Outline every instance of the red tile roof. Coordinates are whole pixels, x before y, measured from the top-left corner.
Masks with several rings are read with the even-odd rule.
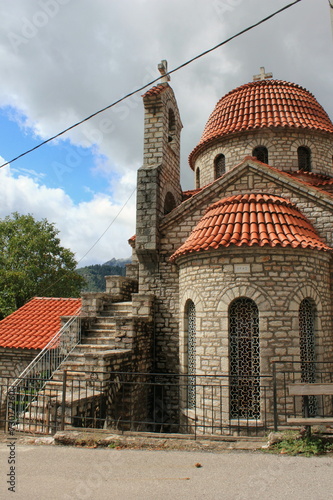
[[[190,198],[201,191],[204,188],[200,187],[202,188],[191,189],[193,190],[187,190],[182,192],[182,200],[184,201]]]
[[[211,205],[183,245],[170,257],[171,262],[181,256],[189,253],[215,249],[232,245],[240,246],[244,245],[249,246],[257,245],[261,247],[266,245],[272,247],[279,246],[284,247],[289,246],[293,248],[297,247],[324,250],[332,250],[320,238],[311,224],[293,203],[281,197],[265,194],[242,194],[226,198]]]
[[[333,183],[333,178],[323,174],[317,174],[313,172],[309,172],[298,170],[300,171],[294,172],[288,172],[289,175],[293,177],[301,180],[305,182],[314,186],[325,186],[332,185]]]
[[[194,160],[198,152],[210,142],[222,136],[238,132],[270,127],[287,127],[318,130],[333,133],[333,125],[329,117],[313,95],[304,88],[296,84],[278,80],[264,80],[248,83],[233,90],[220,99],[208,120],[199,143],[190,155],[189,160],[192,169]]]
[[[52,338],[59,330],[61,326],[60,316],[73,316],[78,315],[81,307],[81,299],[65,298],[40,298],[38,297],[31,300],[13,313],[0,321],[0,347],[22,348],[33,349],[42,349]]]
[[[153,87],[146,92],[142,97],[144,98],[149,97],[153,97],[160,94],[161,93],[169,87],[169,84],[165,83],[161,83]]]

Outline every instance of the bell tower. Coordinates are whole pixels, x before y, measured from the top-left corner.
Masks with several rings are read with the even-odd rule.
[[[136,249],[138,256],[147,253],[151,255],[159,250],[159,225],[162,218],[182,202],[182,192],[180,184],[180,134],[182,125],[176,100],[173,91],[168,82],[170,78],[167,72],[167,62],[163,61],[157,66],[162,76],[161,82],[146,92],[143,97],[145,113],[144,130],[144,145],[143,166],[138,170],[137,191]]]

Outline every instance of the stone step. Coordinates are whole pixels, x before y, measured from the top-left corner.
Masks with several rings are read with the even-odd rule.
[[[132,302],[120,302],[118,303],[114,303],[111,305],[107,306],[105,310],[101,313],[101,316],[108,316],[112,317],[117,316],[130,316],[132,313]]]
[[[87,375],[88,374],[84,371],[74,371],[68,370],[66,369],[67,374],[67,378],[68,380],[79,379],[79,380],[86,379]],[[63,370],[59,370],[53,374],[53,380],[60,381],[58,380],[63,380]]]
[[[81,344],[77,345],[75,349],[76,353],[71,353],[75,355],[77,354],[86,353],[90,351],[93,352],[99,351],[110,350],[110,344],[92,344],[84,343],[86,344]]]
[[[106,327],[104,328],[112,329],[116,328],[116,320],[115,316],[97,316],[99,317],[95,318],[94,322],[87,326],[87,329],[95,329],[97,326],[97,329]]]
[[[37,425],[36,425],[32,422],[25,422],[20,424],[19,424],[14,428],[19,432],[27,432],[35,434],[44,434],[42,435],[48,434],[52,434],[52,425],[41,424]]]
[[[90,367],[96,366],[96,359],[92,358],[91,355],[96,355],[96,356],[104,354],[108,350],[113,350],[109,345],[105,348],[99,349],[98,352],[95,348],[94,350],[90,349],[85,346],[81,350],[75,349],[67,359],[66,362],[61,365],[61,370],[68,369],[75,371],[81,363],[81,366]],[[75,365],[75,368],[72,366]]]
[[[115,340],[113,337],[103,336],[94,337],[88,336],[90,337],[85,338],[81,344],[82,346],[91,345],[107,345],[110,347],[115,347]]]
[[[82,337],[81,342],[82,343],[87,337],[94,336],[92,337],[106,336],[112,338],[115,336],[116,332],[115,330],[110,330],[106,328],[102,328],[100,329],[93,329],[87,330],[84,336]]]

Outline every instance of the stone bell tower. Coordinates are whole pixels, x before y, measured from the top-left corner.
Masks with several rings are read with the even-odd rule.
[[[180,184],[180,134],[182,125],[176,100],[173,91],[168,82],[170,78],[167,72],[167,62],[163,61],[157,66],[162,75],[161,82],[146,92],[143,97],[145,111],[144,146],[143,166],[138,170],[137,193],[136,247],[137,256],[142,256],[146,255],[151,257],[159,250],[159,226],[161,219],[180,203],[182,199],[182,192]]]

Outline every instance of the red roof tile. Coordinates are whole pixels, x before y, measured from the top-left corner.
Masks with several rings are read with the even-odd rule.
[[[160,94],[161,93],[169,87],[168,83],[162,83],[153,87],[146,92],[142,97],[144,98],[149,97],[153,97]]]
[[[183,191],[182,196],[182,200],[184,201],[190,198],[201,191],[204,188],[200,187],[202,188],[198,188],[190,190]]]
[[[289,246],[293,248],[297,247],[324,250],[332,250],[320,238],[311,224],[292,202],[280,197],[266,194],[243,194],[229,197],[211,205],[183,245],[170,257],[171,262],[181,256],[189,253],[215,249],[232,245],[240,246],[244,245],[249,246],[257,245],[261,247],[267,245],[271,247],[279,246],[284,247]]]
[[[287,127],[318,130],[333,133],[333,125],[329,117],[313,95],[304,88],[296,84],[278,80],[263,80],[246,84],[231,91],[218,102],[208,120],[199,143],[190,155],[189,160],[192,169],[194,160],[198,152],[210,142],[222,136],[238,132],[270,127]]]
[[[314,186],[322,186],[329,185],[333,184],[333,178],[326,175],[321,174],[317,174],[313,172],[308,172],[300,170],[296,172],[288,172],[289,175],[295,178],[305,181],[305,182]]]
[[[43,349],[46,345],[59,330],[61,326],[60,316],[73,316],[78,315],[81,307],[81,299],[65,298],[34,298],[0,322],[0,347],[22,348],[33,349]]]

